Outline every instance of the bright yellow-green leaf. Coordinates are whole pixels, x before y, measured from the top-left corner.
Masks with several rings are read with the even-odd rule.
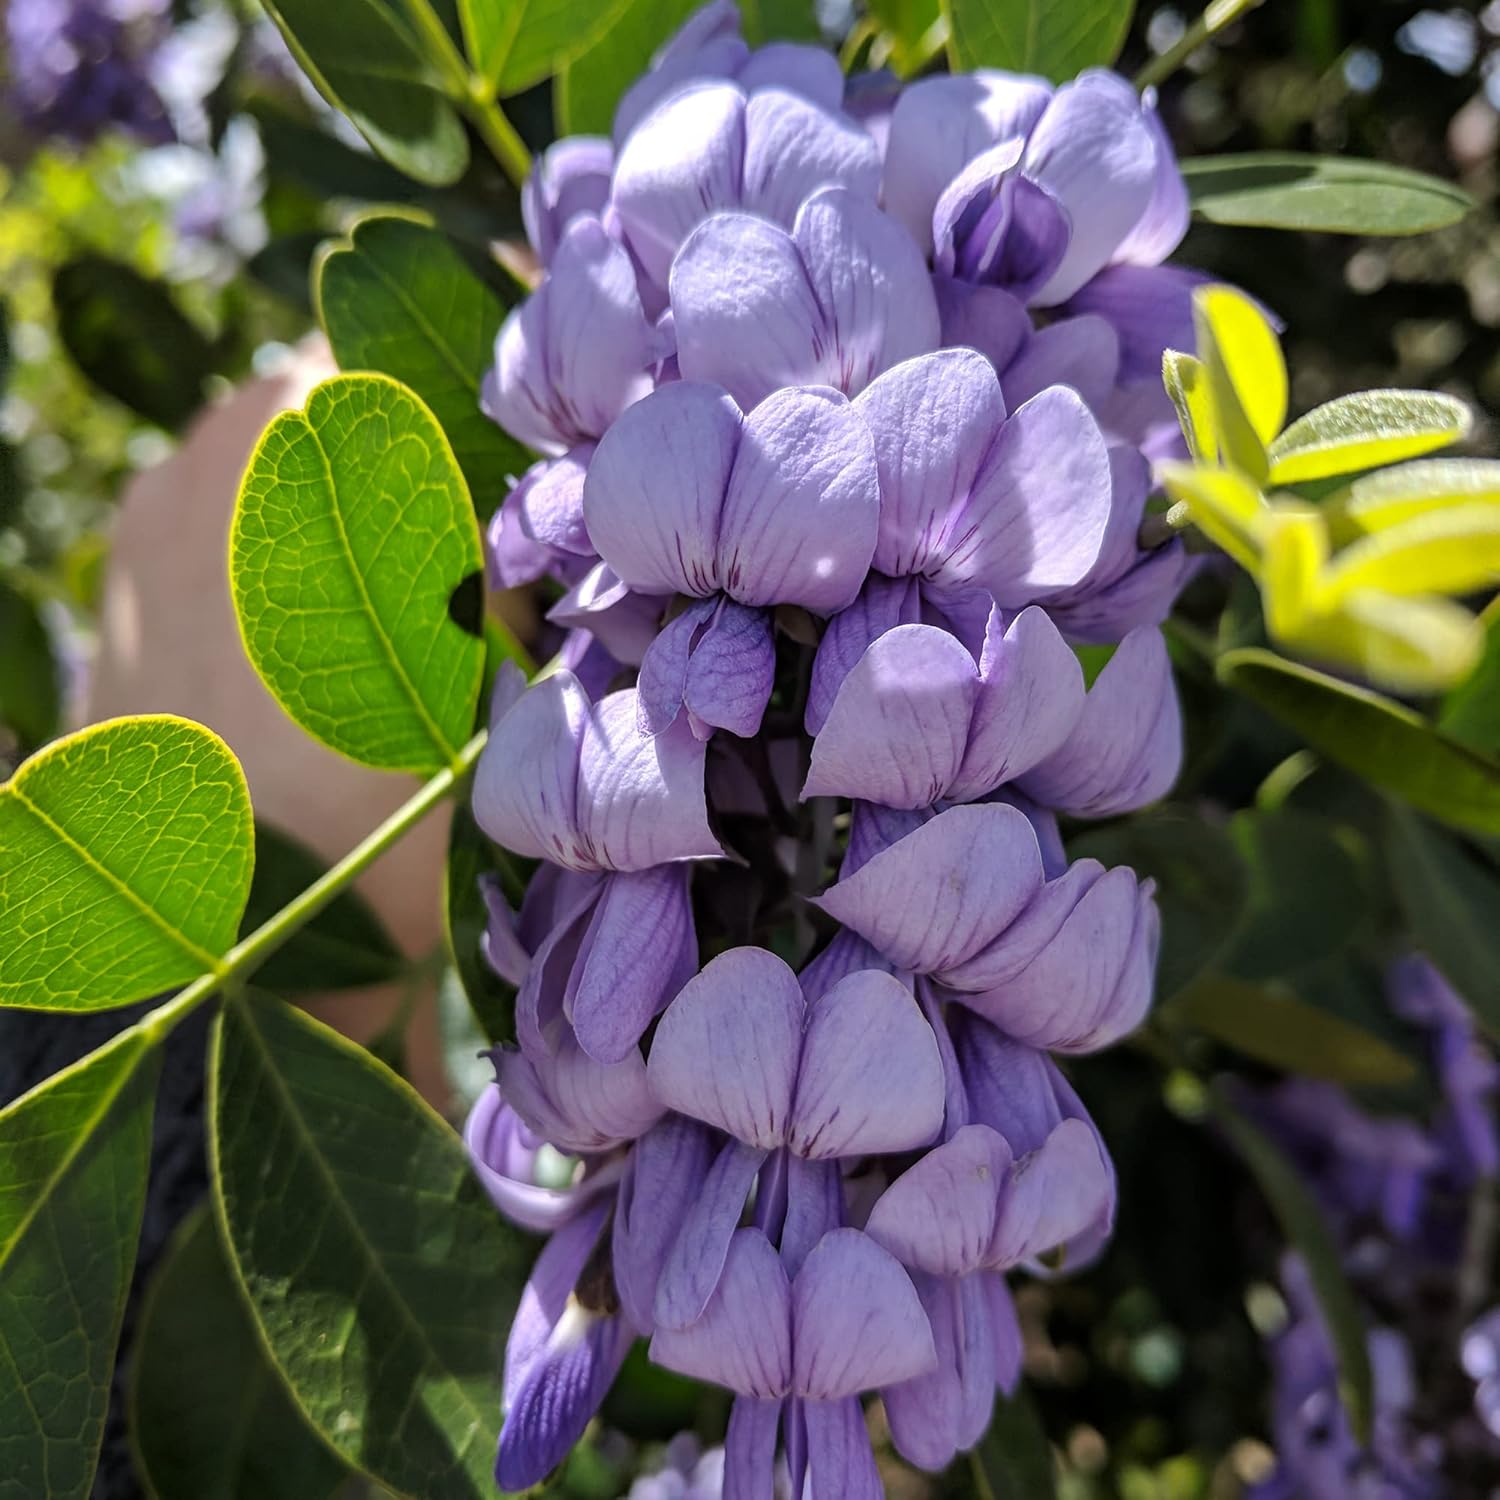
[[[1295,635],[1303,621],[1320,607],[1320,576],[1329,556],[1329,544],[1326,525],[1318,511],[1299,505],[1270,506],[1263,527],[1264,546],[1261,583],[1267,627],[1277,637]]]
[[[1304,617],[1288,632],[1271,631],[1280,644],[1294,653],[1354,673],[1382,687],[1402,694],[1424,695],[1441,691],[1461,680],[1473,669],[1483,648],[1483,631],[1470,612],[1449,600],[1433,597],[1410,598],[1367,590],[1347,596],[1329,610]]]
[[[1461,596],[1500,582],[1500,503],[1473,502],[1422,514],[1364,537],[1341,551],[1325,575],[1325,589],[1330,602],[1356,591],[1372,589],[1403,595],[1441,594]]]
[[[254,862],[249,794],[240,766],[226,744],[203,726],[172,716],[143,716],[106,722],[56,742],[26,762],[0,790],[0,1005],[34,1009],[80,1011],[117,1007],[172,989],[214,969],[235,941]]]
[[[1261,529],[1269,512],[1261,493],[1245,476],[1233,470],[1198,467],[1189,464],[1162,464],[1159,474],[1170,497],[1186,505],[1196,526],[1210,539],[1253,574],[1260,566]]]
[[[1275,334],[1253,301],[1228,286],[1211,286],[1198,289],[1193,298],[1194,318],[1200,356],[1206,368],[1217,442],[1221,458],[1261,482],[1267,474],[1266,448],[1286,417],[1287,375]]]
[[[1349,474],[1419,456],[1461,439],[1471,428],[1471,413],[1462,402],[1439,393],[1401,390],[1375,390],[1337,398],[1313,409],[1288,427],[1269,447],[1271,483],[1289,484]]]
[[[1383,469],[1358,477],[1340,495],[1327,503],[1331,512],[1354,531],[1368,532],[1399,524],[1431,511],[1476,501],[1500,502],[1500,461],[1458,458],[1420,460]]]
[[[1200,462],[1211,463],[1217,459],[1218,449],[1206,371],[1201,361],[1194,356],[1174,350],[1166,350],[1163,356],[1163,380],[1177,414],[1190,454]]]

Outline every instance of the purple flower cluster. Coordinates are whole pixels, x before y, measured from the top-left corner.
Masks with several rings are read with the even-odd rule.
[[[7,104],[30,134],[87,144],[108,129],[119,128],[153,145],[173,139],[172,128],[152,77],[153,63],[167,34],[170,0],[9,0],[5,15]]]
[[[1161,264],[1187,223],[1182,180],[1149,102],[1105,72],[1059,87],[999,73],[927,80],[901,91],[844,82],[832,57],[805,46],[746,47],[723,0],[693,17],[621,103],[614,139],[564,139],[537,165],[524,206],[543,281],[501,329],[483,403],[508,430],[545,454],[508,495],[489,538],[496,582],[555,581],[563,667],[531,688],[502,674],[473,796],[477,821],[498,844],[541,863],[518,913],[490,893],[489,961],[517,986],[516,1036],[467,1126],[470,1153],[497,1206],[519,1224],[550,1233],[510,1333],[497,1479],[506,1490],[537,1483],[577,1440],[638,1336],[658,1363],[733,1391],[723,1493],[769,1497],[779,1449],[795,1495],[879,1496],[859,1398],[878,1391],[899,1453],[935,1471],[983,1435],[996,1394],[1017,1383],[1022,1345],[1005,1273],[1078,1265],[1102,1247],[1114,1220],[1115,1174],[1097,1131],[1051,1056],[1107,1047],[1141,1022],[1151,999],[1159,925],[1150,881],[1063,853],[1056,817],[1113,817],[1161,797],[1181,762],[1180,712],[1159,626],[1188,572],[1180,546],[1138,546],[1149,466],[1171,417],[1152,367],[1181,335],[1193,276]],[[726,915],[724,869],[746,871],[747,911]],[[1116,647],[1090,687],[1072,644]]]
[[[1253,1491],[1254,1500],[1436,1500],[1468,1492],[1468,1464],[1493,1477],[1500,1462],[1500,1307],[1476,1318],[1460,1304],[1468,1293],[1463,1266],[1475,1243],[1471,1221],[1476,1191],[1490,1194],[1500,1173],[1500,1138],[1494,1114],[1500,1067],[1479,1038],[1467,1007],[1426,960],[1413,955],[1392,967],[1389,988],[1393,1009],[1425,1033],[1443,1098],[1428,1126],[1403,1116],[1373,1117],[1331,1082],[1296,1079],[1247,1104],[1281,1143],[1313,1188],[1338,1240],[1347,1270],[1370,1313],[1369,1351],[1375,1398],[1369,1445],[1359,1442],[1339,1394],[1337,1357],[1304,1262],[1289,1254],[1282,1272],[1292,1322],[1272,1342],[1272,1427],[1279,1461],[1275,1475]]]

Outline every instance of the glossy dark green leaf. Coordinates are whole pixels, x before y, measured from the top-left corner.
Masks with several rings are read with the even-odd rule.
[[[379,984],[401,976],[407,962],[376,913],[354,888],[346,888],[254,971],[256,983],[279,994],[311,993]],[[292,836],[259,821],[255,828],[255,872],[240,931],[242,938],[296,898],[326,872],[322,860]]]
[[[0,1004],[22,1008],[77,1011],[112,1008],[161,993],[210,971],[233,943],[251,880],[253,849],[249,796],[239,764],[221,740],[198,724],[165,715],[112,720],[59,740],[26,762],[0,790]]]
[[[1233,843],[1222,830],[1196,816],[1163,812],[1118,822],[1083,833],[1069,842],[1069,856],[1094,858],[1109,866],[1124,864],[1157,881],[1157,897],[1162,916],[1162,943],[1157,972],[1157,996],[1170,997],[1214,961],[1239,923],[1246,897],[1246,872]]]
[[[1473,199],[1452,183],[1378,161],[1284,152],[1255,152],[1187,159],[1181,165],[1196,215],[1219,224],[1370,235],[1397,236],[1424,233],[1459,221],[1473,206]]]
[[[132,1445],[140,1474],[155,1500],[327,1500],[348,1474],[348,1468],[314,1433],[292,1400],[260,1342],[239,1288],[229,1271],[212,1216],[206,1206],[194,1212],[177,1233],[148,1290],[134,1341],[129,1411]]]
[[[1204,974],[1166,1006],[1162,1016],[1170,1024],[1192,1028],[1266,1064],[1294,1074],[1304,1074],[1354,1086],[1403,1086],[1417,1074],[1414,1063],[1385,1039],[1323,1009],[1284,983],[1262,984],[1224,974]],[[1307,996],[1316,996],[1316,986],[1307,987]]]
[[[344,370],[375,370],[401,381],[422,399],[445,430],[476,504],[487,514],[503,499],[509,477],[522,473],[532,457],[480,410],[480,382],[493,357],[494,339],[507,310],[503,302],[467,265],[442,233],[408,217],[378,213],[356,223],[348,240],[331,247],[318,261],[315,300],[336,359]]]
[[[1370,897],[1368,874],[1357,837],[1319,817],[1285,807],[1276,811],[1246,810],[1234,816],[1230,830],[1249,875],[1249,897],[1240,926],[1219,964],[1228,972],[1250,981],[1288,974],[1339,950],[1353,938],[1368,913]]]
[[[624,9],[629,0],[521,0],[458,0],[468,54],[476,72],[502,95],[512,95],[543,80],[596,43]]]
[[[266,154],[268,171],[273,178],[284,177],[314,194],[388,203],[402,203],[414,200],[423,193],[422,187],[379,158],[358,150],[338,138],[269,101],[257,98],[248,103],[247,112],[254,120]]]
[[[247,653],[271,692],[301,727],[350,758],[378,768],[430,773],[451,765],[471,731],[485,655],[483,642],[450,618],[449,598],[484,568],[477,524],[453,451],[429,409],[411,392],[386,376],[360,374],[335,377],[313,390],[303,411],[284,412],[268,427],[247,468],[231,531],[230,581]]]
[[[1127,34],[1134,9],[1134,0],[975,0],[942,0],[943,10],[950,23],[949,55],[955,71],[984,67],[1039,74],[1060,82],[1091,66],[1107,66],[1115,60]]]
[[[210,1061],[211,1164],[225,1240],[267,1347],[300,1408],[340,1455],[397,1493],[432,1500],[487,1500],[493,1491],[501,1348],[525,1278],[529,1251],[503,1224],[471,1176],[461,1142],[413,1090],[364,1050],[280,1001],[258,996],[226,1005],[218,1023]]]
[[[1500,612],[1492,609],[1486,612],[1486,632],[1484,652],[1479,663],[1468,678],[1451,691],[1443,703],[1438,720],[1439,727],[1446,735],[1486,755],[1500,757]]]
[[[441,184],[457,180],[468,161],[468,141],[456,112],[436,88],[432,69],[408,23],[404,8],[387,0],[266,0],[266,6],[300,65],[327,100],[346,115],[384,159],[418,181]]]
[[[699,7],[698,0],[629,0],[604,33],[588,48],[559,71],[553,90],[561,133],[610,135],[616,106],[628,86],[646,71],[654,52]]]
[[[9,727],[27,750],[37,748],[57,731],[61,702],[61,683],[50,635],[33,601],[0,578],[0,681],[0,723]]]
[[[1443,735],[1421,716],[1393,700],[1256,648],[1225,653],[1218,662],[1218,677],[1300,735],[1312,748],[1414,807],[1455,826],[1485,833],[1500,833],[1500,763]]]
[[[1056,1464],[1033,1399],[1023,1385],[1014,1398],[997,1397],[989,1427],[970,1457],[977,1488],[984,1500],[1053,1500],[1057,1493]]]
[[[81,371],[98,388],[147,419],[175,432],[202,407],[207,379],[218,363],[210,342],[179,309],[163,284],[149,280],[128,266],[100,255],[86,254],[64,263],[55,273],[52,288],[59,338]]]
[[[1417,941],[1492,1034],[1500,1037],[1500,870],[1457,840],[1407,810],[1394,806],[1389,813],[1388,862],[1392,883]]]
[[[488,909],[482,893],[481,880],[501,881],[500,853],[476,825],[466,797],[454,805],[443,893],[446,942],[449,956],[479,1028],[490,1044],[515,1040],[514,989],[495,973],[483,956],[482,944],[488,921]]]
[[[1254,1176],[1288,1240],[1307,1263],[1314,1291],[1331,1335],[1339,1368],[1339,1388],[1357,1436],[1368,1434],[1373,1398],[1373,1382],[1363,1317],[1354,1292],[1345,1275],[1338,1247],[1314,1197],[1279,1148],[1234,1106],[1223,1090],[1213,1091],[1213,1117]]]
[[[149,1165],[154,1094],[160,1056],[140,1032],[132,1029],[0,1111],[0,1492],[10,1500],[83,1500],[90,1494],[108,1403],[112,1368],[136,1253]]]

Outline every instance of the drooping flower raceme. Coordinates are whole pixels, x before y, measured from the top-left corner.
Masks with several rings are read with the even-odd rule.
[[[497,583],[554,582],[562,668],[530,688],[502,677],[473,797],[480,827],[538,868],[517,911],[490,888],[489,963],[517,987],[515,1031],[466,1139],[498,1210],[550,1235],[510,1338],[498,1477],[509,1489],[539,1482],[578,1438],[636,1337],[656,1362],[734,1393],[723,1458],[725,1495],[769,1497],[780,1464],[795,1495],[880,1495],[859,1402],[879,1392],[900,1454],[936,1471],[983,1434],[996,1394],[1019,1380],[1021,1337],[1006,1276],[1063,1272],[1097,1254],[1113,1226],[1116,1181],[1102,1139],[1054,1058],[1111,1045],[1140,1022],[1150,1001],[1159,925],[1150,881],[1066,854],[1056,818],[1114,817],[1164,795],[1181,762],[1181,722],[1160,624],[1188,570],[1179,550],[1138,544],[1149,485],[1143,423],[1127,420],[1131,364],[1179,273],[1158,266],[1181,236],[1180,179],[1151,106],[1102,73],[1061,88],[999,75],[918,83],[890,102],[867,88],[847,107],[837,67],[816,48],[747,48],[722,0],[689,20],[620,107],[613,138],[558,143],[526,189],[526,223],[544,277],[500,332],[485,409],[543,456],[508,495],[489,536]],[[1072,646],[1116,648],[1090,686]]]

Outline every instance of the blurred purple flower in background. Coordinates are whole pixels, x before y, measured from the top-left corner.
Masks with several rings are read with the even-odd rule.
[[[84,146],[113,127],[154,145],[173,140],[173,129],[152,76],[168,34],[170,0],[8,0],[5,18],[8,101],[24,128],[38,137],[60,137]]]

